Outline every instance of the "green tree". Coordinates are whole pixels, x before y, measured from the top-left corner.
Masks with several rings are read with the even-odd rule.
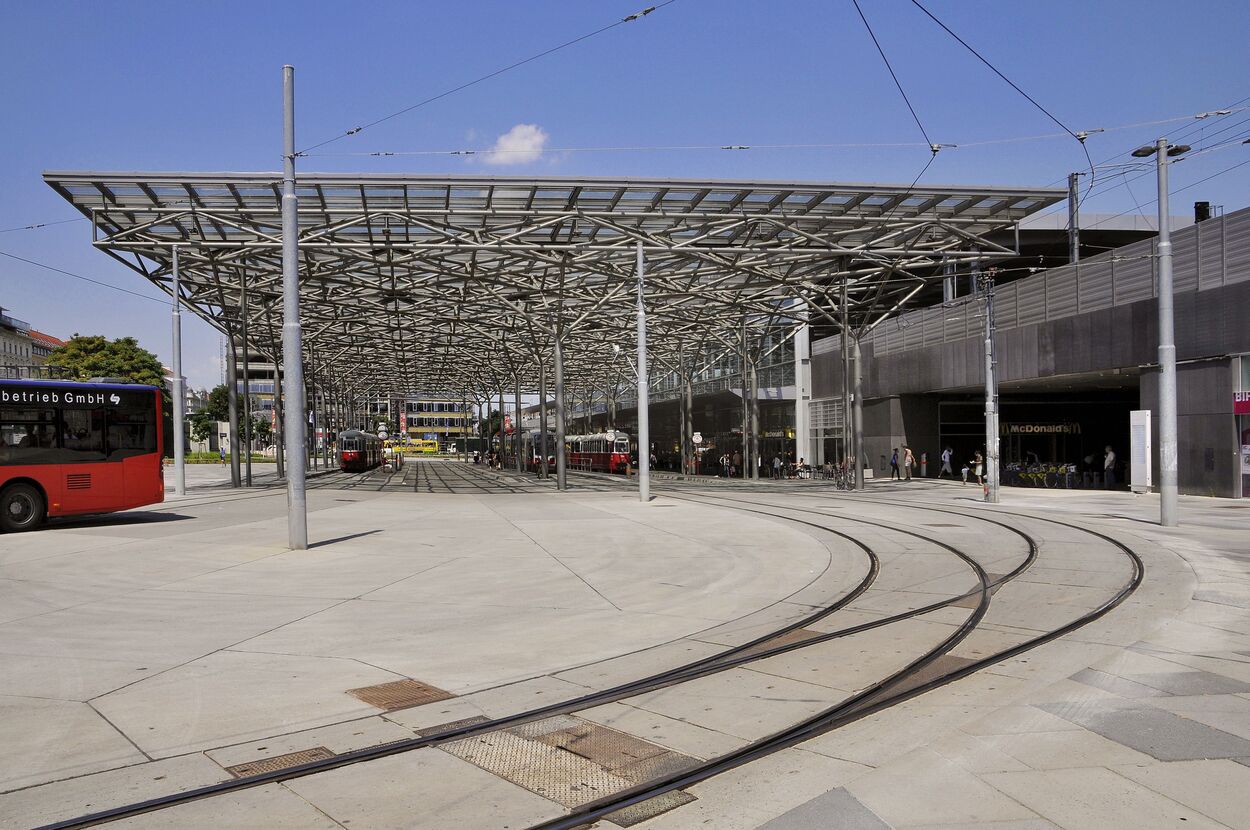
[[[189,414],[188,419],[192,440],[196,442],[207,442],[215,432],[217,420],[211,417],[207,410]]]
[[[165,377],[162,365],[155,355],[140,347],[136,339],[132,337],[123,337],[111,341],[101,335],[85,336],[76,333],[66,344],[53,350],[47,360],[47,365],[61,367],[72,380],[87,380],[93,377],[119,378],[129,382],[160,387],[168,400],[168,391],[165,387]]]
[[[229,421],[229,391],[226,384],[219,384],[210,391],[205,411],[214,421]]]
[[[496,435],[499,432],[502,416],[499,410],[490,410],[489,418],[478,420],[478,430],[481,437],[489,439]]]
[[[264,417],[252,416],[252,436],[254,440],[259,442],[262,446],[266,446],[272,442],[273,435],[272,426],[270,419]]]

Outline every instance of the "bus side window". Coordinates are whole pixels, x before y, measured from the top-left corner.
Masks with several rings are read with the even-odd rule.
[[[107,432],[108,460],[112,461],[134,456],[154,453],[156,449],[156,426],[153,414],[147,411],[136,411],[116,410],[109,413]]]
[[[55,463],[56,441],[54,414],[51,410],[45,411],[28,410],[24,411],[0,411],[0,463],[19,465]]]
[[[104,432],[105,412],[102,408],[92,410],[62,410],[62,451],[61,456],[64,463],[78,463],[105,460]]]

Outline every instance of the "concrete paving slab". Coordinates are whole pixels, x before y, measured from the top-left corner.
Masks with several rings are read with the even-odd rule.
[[[188,828],[227,827],[242,830],[270,830],[274,828],[289,828],[293,830],[341,830],[342,826],[302,798],[281,785],[267,785],[212,799],[194,802],[112,823],[110,827],[122,830],[165,830],[169,828]]]
[[[425,749],[388,757],[366,765],[354,765],[289,782],[286,787],[344,826],[407,830],[471,827],[519,828],[560,815],[564,810],[557,804],[439,750]]]
[[[86,703],[0,696],[0,792],[142,762],[149,760],[126,737]]]
[[[1250,791],[1250,768],[1228,760],[1205,760],[1115,767],[1115,772],[1138,783],[1152,791],[1185,805],[1233,828],[1250,828],[1250,813],[1248,795]]]
[[[989,737],[982,739],[996,749],[1017,759],[1032,769],[1061,769],[1087,767],[1105,767],[1126,764],[1146,764],[1152,761],[1151,757],[1089,731],[1082,729],[1050,732],[1033,732]]]
[[[987,775],[983,778],[990,785],[1063,828],[1101,828],[1128,827],[1149,830],[1182,827],[1192,830],[1216,830],[1225,826],[1192,809],[1106,769],[1072,769],[1028,772],[1007,772]]]
[[[1164,761],[1244,757],[1250,756],[1250,741],[1143,703],[1113,703],[1077,706],[1066,704],[1042,704],[1042,708],[1081,725],[1109,739]]]
[[[706,759],[727,753],[744,745],[745,740],[707,727],[621,703],[611,703],[581,712],[580,716],[588,720],[641,737],[680,753]]]
[[[262,760],[317,747],[324,747],[337,754],[415,737],[414,730],[377,716],[312,728],[280,735],[273,735],[260,740],[207,750],[203,754],[214,761],[223,768]]]
[[[138,764],[110,771],[90,774],[6,793],[0,796],[0,830],[23,830],[179,791],[183,791],[218,782],[228,777],[220,767],[202,755],[195,754],[176,758]]]
[[[956,764],[927,749],[921,749],[895,761],[886,768],[871,771],[850,782],[847,787],[850,793],[889,824],[896,826],[929,823],[974,825],[981,822],[1035,819],[1036,813],[998,791]]]
[[[395,675],[351,660],[324,659],[275,655],[261,655],[222,651],[97,699],[95,706],[152,757],[162,757],[253,740],[376,714],[378,710],[345,693],[349,689],[397,679]]]
[[[890,826],[852,795],[844,788],[836,788],[761,825],[758,830],[809,830],[816,827],[837,827],[846,830],[891,830]]]

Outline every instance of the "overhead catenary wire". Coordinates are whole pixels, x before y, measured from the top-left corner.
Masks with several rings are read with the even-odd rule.
[[[621,26],[641,19],[658,10],[677,2],[677,0],[665,0],[654,5],[615,21],[609,24],[571,39],[464,83],[381,117],[349,129],[338,135],[315,144],[295,153],[296,156],[302,156],[309,151],[338,141],[437,101],[560,51],[568,48]]]
[[[936,153],[937,147],[930,138],[896,74],[891,64],[857,0],[852,0],[854,6],[870,36],[889,73],[909,110],[915,122],[925,139],[926,144]]]
[[[918,0],[911,0],[914,5],[983,63],[1000,78],[1031,103],[1079,143],[1086,158],[1090,171],[1090,187],[1092,188],[1095,178],[1094,163],[1085,143],[1090,131],[1078,132],[1074,131],[1004,74],[979,52],[933,14]]]
[[[143,299],[168,305],[169,300],[150,296],[75,273],[43,263],[2,251],[0,251],[0,256],[5,257],[89,283],[117,291]]]

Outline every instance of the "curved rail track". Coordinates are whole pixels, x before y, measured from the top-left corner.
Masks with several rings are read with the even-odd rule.
[[[804,617],[712,655],[580,697],[486,721],[443,730],[389,744],[339,754],[334,757],[171,794],[46,825],[39,830],[60,830],[88,827],[267,784],[286,781],[595,707],[723,672],[730,669],[920,617],[971,599],[975,603],[965,620],[937,644],[918,653],[901,668],[807,718],[784,729],[693,767],[640,784],[572,809],[568,814],[534,826],[533,830],[570,830],[626,807],[693,784],[824,733],[1039,646],[1094,621],[1124,601],[1140,584],[1145,571],[1140,558],[1127,546],[1105,534],[1051,518],[995,511],[993,516],[1019,518],[1065,527],[1105,542],[1128,558],[1131,573],[1125,583],[1104,602],[1060,626],[946,672],[933,673],[933,664],[974,633],[990,609],[992,593],[1027,571],[1038,559],[1041,544],[1035,536],[1010,521],[944,507],[855,496],[845,501],[899,509],[926,511],[989,523],[1023,541],[1025,553],[1008,573],[992,578],[975,556],[933,536],[886,522],[806,507],[732,498],[726,493],[691,492],[692,487],[657,486],[669,498],[766,516],[835,535],[860,549],[868,563],[863,577],[850,591]],[[816,517],[838,520],[910,536],[947,553],[969,570],[975,581],[975,588],[878,619],[793,641],[784,636],[848,608],[879,580],[883,563],[872,547],[849,533],[817,521]]]

